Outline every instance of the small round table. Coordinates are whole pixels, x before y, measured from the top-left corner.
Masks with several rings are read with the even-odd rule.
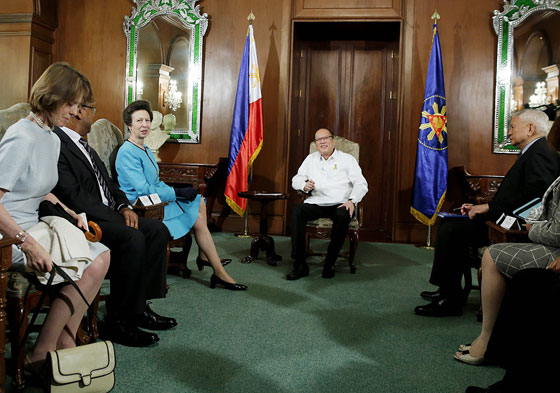
[[[251,243],[250,255],[241,260],[242,263],[249,263],[258,257],[259,250],[265,251],[266,255],[267,263],[272,266],[276,266],[278,261],[282,260],[281,256],[275,253],[274,239],[268,235],[267,208],[267,204],[277,200],[288,199],[288,194],[259,191],[245,191],[238,193],[238,196],[260,202],[261,206],[260,225],[260,233],[254,236]]]

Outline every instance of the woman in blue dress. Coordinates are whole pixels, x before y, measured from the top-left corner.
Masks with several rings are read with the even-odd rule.
[[[227,289],[234,290],[246,290],[246,286],[235,282],[225,270],[219,257],[211,235],[207,227],[206,208],[203,198],[192,188],[174,188],[159,180],[159,170],[156,160],[149,148],[143,142],[149,132],[153,115],[148,101],[138,100],[128,105],[123,112],[123,119],[130,132],[129,138],[120,148],[117,155],[115,165],[120,186],[132,203],[139,197],[156,193],[162,202],[168,202],[164,214],[164,222],[174,240],[187,234],[192,227],[195,237],[202,254],[208,258],[208,262],[202,260],[200,256],[196,259],[200,270],[203,265],[210,265],[215,272],[211,277],[210,287],[214,288],[218,284]]]

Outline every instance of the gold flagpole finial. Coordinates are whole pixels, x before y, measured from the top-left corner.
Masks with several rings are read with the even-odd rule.
[[[436,8],[432,16],[431,17],[432,20],[434,20],[434,23],[437,24],[439,19],[441,19],[441,18],[438,12],[437,13],[437,9]]]
[[[252,9],[249,15],[248,14],[247,20],[248,20],[251,25],[254,19],[255,21],[255,16],[252,11]]]

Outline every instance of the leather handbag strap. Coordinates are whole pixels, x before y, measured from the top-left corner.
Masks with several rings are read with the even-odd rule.
[[[72,278],[70,278],[66,272],[59,266],[53,262],[52,263],[53,268],[48,280],[43,289],[35,311],[29,323],[25,333],[21,342],[24,343],[29,335],[30,327],[33,326],[38,316],[40,310],[46,298],[47,294],[52,287],[52,283],[56,274],[61,275],[66,282],[73,286],[86,304],[87,304],[88,308],[91,306],[80,289]]]

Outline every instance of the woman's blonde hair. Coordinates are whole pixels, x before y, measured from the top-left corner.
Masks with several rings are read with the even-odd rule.
[[[29,103],[33,112],[47,114],[53,113],[60,105],[68,103],[76,103],[81,104],[83,100],[93,96],[91,85],[88,79],[81,73],[67,63],[58,62],[49,66],[32,87],[29,99]]]

